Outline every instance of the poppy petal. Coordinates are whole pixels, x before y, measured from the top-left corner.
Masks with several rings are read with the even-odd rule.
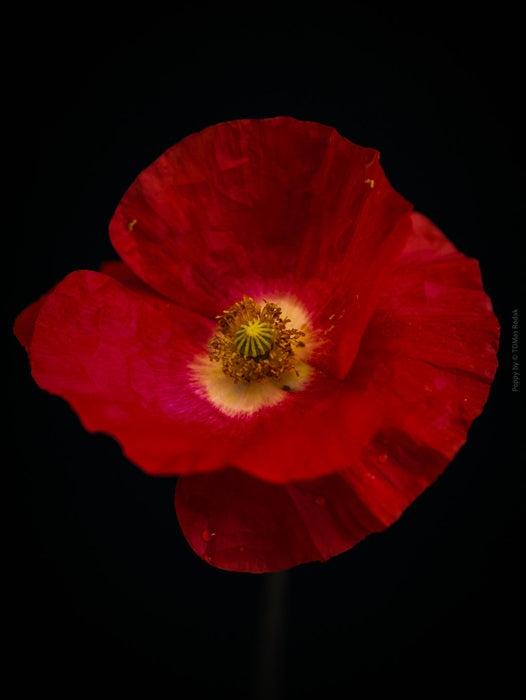
[[[320,332],[326,333],[326,351],[317,366],[341,379],[353,362],[362,334],[382,290],[382,281],[405,241],[410,229],[405,216],[413,207],[392,189],[380,166],[376,150],[358,147],[327,126],[283,117],[271,119],[234,121],[216,125],[182,140],[145,169],[126,192],[110,224],[110,236],[116,251],[138,276],[163,295],[200,314],[213,318],[256,287],[294,295],[309,309]]]
[[[172,301],[167,299],[140,279],[126,264],[119,260],[106,261],[99,267],[99,272],[110,277],[123,285],[136,294],[158,311],[171,320],[175,322],[180,318],[180,309]]]
[[[36,320],[30,354],[33,376],[41,387],[68,400],[88,430],[105,432],[114,436],[120,443],[128,457],[147,471],[158,473],[176,473],[174,465],[180,452],[191,456],[198,448],[195,432],[167,412],[171,393],[181,394],[187,385],[184,369],[201,343],[209,337],[211,323],[179,308],[179,325],[175,324],[167,314],[155,308],[150,301],[106,275],[87,271],[79,271],[69,275],[49,293]],[[155,383],[158,365],[169,363],[170,384]],[[191,411],[192,403],[201,403],[188,391],[184,398]],[[166,370],[161,377],[166,379]]]
[[[383,424],[408,433],[415,442],[440,451],[450,460],[465,441],[470,424],[482,412],[497,366],[496,354],[499,338],[499,326],[489,299],[483,290],[478,263],[457,251],[437,228],[423,216],[415,213],[412,217],[414,233],[399,258],[396,271],[363,337],[359,355],[348,377],[376,398],[384,413]]]
[[[176,486],[175,505],[178,519],[186,539],[196,554],[212,565],[226,570],[256,573],[281,570],[306,562],[318,560],[322,561],[354,545],[372,531],[382,528],[382,523],[364,507],[341,473],[323,477],[318,480],[283,485],[266,483],[233,468],[219,472],[179,478]]]
[[[136,292],[140,294],[158,308],[162,305],[168,314],[170,310],[164,298],[146,284],[132,272],[130,268],[121,261],[106,261],[100,267],[100,272],[109,276],[115,279]],[[31,304],[17,316],[14,325],[14,334],[18,340],[26,350],[29,353],[37,317],[49,293],[45,293],[36,301]]]
[[[106,432],[116,438],[129,458],[150,474],[181,474],[220,469],[230,463],[265,480],[283,482],[327,473],[342,468],[349,456],[358,453],[378,428],[376,406],[365,397],[318,371],[305,391],[292,392],[279,389],[281,404],[239,419],[220,412],[208,399],[192,377],[190,368],[197,355],[210,365],[205,347],[213,329],[211,322],[170,302],[147,290],[136,291],[103,274],[81,270],[70,275],[47,296],[36,321],[32,344],[31,361],[34,378],[41,387],[68,400],[88,430]],[[323,432],[328,443],[319,439],[320,420],[322,416],[329,421]],[[116,267],[116,273],[126,277],[126,271]]]
[[[30,305],[18,315],[15,321],[13,330],[15,335],[18,340],[29,354],[30,352],[36,319],[48,294],[45,294]]]
[[[308,481],[300,481],[283,485],[266,483],[234,469],[180,478],[176,485],[175,505],[178,519],[186,539],[196,554],[215,567],[233,571],[257,573],[281,570],[312,561],[324,561],[347,550],[372,533],[381,531],[397,520],[405,509],[444,469],[448,461],[440,454],[415,444],[404,436],[389,436],[397,445],[396,454],[392,452],[387,469],[383,457],[383,444],[380,438],[367,447],[359,460],[346,470]]]

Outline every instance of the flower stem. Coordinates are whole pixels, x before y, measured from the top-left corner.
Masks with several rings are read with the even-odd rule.
[[[284,649],[286,621],[287,595],[289,583],[289,571],[282,571],[264,575],[260,609],[258,649],[254,700],[280,700],[282,696],[282,665]]]

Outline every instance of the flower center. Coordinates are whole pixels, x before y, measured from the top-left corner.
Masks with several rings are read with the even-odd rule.
[[[303,331],[285,327],[291,320],[282,316],[282,309],[276,304],[265,300],[264,306],[260,306],[251,298],[245,296],[242,301],[236,303],[217,318],[217,329],[208,346],[210,360],[222,363],[223,372],[234,379],[234,383],[255,381],[259,382],[269,379],[280,380],[285,373],[293,370],[297,374],[294,348],[302,342],[298,339],[304,335]]]
[[[272,348],[272,329],[268,324],[260,321],[254,320],[242,325],[235,335],[235,343],[238,350],[243,356],[252,357],[257,357],[265,354]]]

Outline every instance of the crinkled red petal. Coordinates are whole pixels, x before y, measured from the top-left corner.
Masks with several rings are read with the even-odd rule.
[[[115,279],[142,296],[157,308],[162,308],[166,313],[170,313],[171,307],[175,307],[141,280],[121,261],[105,261],[100,268],[101,272]],[[32,341],[36,319],[49,293],[45,293],[36,301],[31,304],[19,314],[15,321],[13,330],[16,337],[29,354]]]
[[[34,378],[41,387],[68,400],[88,430],[105,432],[116,438],[129,458],[150,474],[186,474],[221,469],[230,464],[267,481],[281,482],[314,477],[342,468],[351,455],[357,455],[378,427],[376,405],[360,392],[318,372],[305,392],[284,393],[282,404],[262,410],[249,418],[229,417],[219,412],[203,394],[189,370],[196,357],[206,355],[205,347],[213,331],[213,323],[164,299],[137,280],[121,264],[104,266],[123,282],[98,273],[82,271],[71,274],[48,295],[37,318],[31,348],[31,362]]]
[[[164,297],[140,279],[126,264],[119,260],[105,261],[100,267],[99,272],[110,277],[119,282],[173,322],[180,321],[182,317],[179,307],[170,300]]]
[[[184,535],[195,552],[209,563],[223,569],[256,573],[286,569],[301,563],[317,560],[324,560],[349,548],[371,532],[383,528],[382,523],[365,508],[343,473],[326,476],[314,481],[282,485],[266,483],[233,469],[206,475],[183,477],[178,480],[175,499],[176,512]]]
[[[312,561],[324,561],[347,550],[373,532],[381,531],[394,522],[411,502],[442,472],[449,461],[444,455],[414,443],[405,434],[380,434],[346,470],[312,480],[280,485],[266,483],[233,469],[213,473],[179,478],[176,489],[175,507],[182,530],[193,550],[207,562],[221,569],[257,573],[281,570]],[[390,446],[389,456],[384,452],[386,441]]]
[[[396,270],[365,332],[357,359],[347,378],[375,398],[382,408],[384,424],[407,433],[418,444],[429,446],[451,459],[464,442],[471,423],[480,413],[486,401],[497,366],[499,327],[489,299],[483,290],[478,263],[458,252],[432,223],[420,214],[412,214],[413,234],[399,258]]]
[[[317,366],[339,378],[345,376],[356,354],[361,337],[382,289],[382,281],[411,231],[405,216],[412,206],[391,188],[379,164],[377,150],[356,146],[329,127],[285,117],[271,119],[235,121],[216,125],[186,138],[167,151],[138,177],[124,196],[110,224],[111,240],[122,259],[149,285],[178,304],[212,318],[256,288],[266,290],[268,297],[275,292],[291,293],[311,311],[313,324],[327,335],[326,351],[317,361]]]
[[[16,337],[29,354],[36,320],[48,294],[45,294],[39,299],[31,304],[23,311],[19,315],[15,321],[13,330]]]
[[[412,214],[412,235],[399,257],[394,274],[365,333],[358,357],[344,383],[359,390],[375,405],[380,426],[358,457],[350,456],[343,471],[318,478],[284,485],[263,483],[235,470],[180,478],[176,492],[176,509],[183,532],[195,552],[214,566],[230,570],[258,572],[285,569],[307,561],[324,560],[353,546],[368,534],[385,528],[396,520],[406,507],[440,475],[466,439],[471,423],[484,406],[497,365],[499,326],[481,283],[478,263],[461,255],[433,224],[419,214]]]
[[[166,302],[153,293],[133,291],[110,277],[96,272],[80,271],[71,274],[48,295],[41,308],[35,323],[30,356],[33,376],[41,387],[68,400],[88,430],[107,432],[119,441],[128,457],[146,470],[155,473],[176,473],[180,458],[185,465],[193,464],[192,457],[199,448],[204,428],[196,430],[184,420],[186,413],[198,413],[202,402],[195,397],[188,386],[186,367],[199,347],[209,339],[212,323],[184,309],[174,310],[173,302]],[[178,316],[178,326],[170,318],[171,313]],[[175,393],[179,401],[171,401]]]

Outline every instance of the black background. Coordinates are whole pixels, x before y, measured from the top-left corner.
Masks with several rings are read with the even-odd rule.
[[[271,586],[282,588],[280,675],[270,698],[348,698],[365,688],[430,696],[438,685],[471,693],[495,683],[502,698],[521,665],[524,616],[521,568],[524,485],[520,425],[521,393],[511,392],[511,313],[518,305],[524,194],[520,35],[515,17],[479,9],[475,15],[450,2],[418,7],[348,3],[345,12],[336,4],[174,3],[166,10],[87,6],[83,9],[22,11],[4,24],[9,48],[4,88],[14,91],[6,109],[14,128],[4,133],[4,146],[16,150],[10,179],[16,188],[3,213],[14,213],[13,225],[4,229],[9,361],[5,477],[16,475],[16,491],[5,488],[6,513],[16,504],[4,534],[16,558],[3,575],[13,586],[5,601],[14,621],[7,634],[20,689],[30,683],[75,698],[86,687],[125,692],[147,685],[152,695],[186,698],[260,698],[266,670],[261,661],[261,622]],[[123,192],[139,172],[176,141],[211,124],[232,119],[288,115],[333,126],[351,141],[380,149],[382,165],[394,187],[440,227],[463,252],[480,260],[484,283],[502,327],[499,371],[483,415],[474,422],[468,441],[442,477],[388,531],[323,564],[302,565],[280,578],[216,571],[196,557],[183,539],[173,508],[174,479],[152,479],[127,462],[110,437],[87,434],[65,402],[40,391],[31,378],[26,355],[9,331],[16,314],[74,269],[97,269],[103,260],[115,258],[106,229]]]

